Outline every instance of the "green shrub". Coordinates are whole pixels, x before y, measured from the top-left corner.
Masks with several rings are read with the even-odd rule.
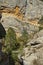
[[[43,15],[39,21],[39,24],[43,24]]]
[[[15,50],[19,48],[19,43],[17,43],[16,34],[14,30],[10,27],[7,32],[5,39],[5,46],[6,52],[12,52],[12,50]]]
[[[26,30],[24,29],[22,33],[22,37],[21,35],[18,39],[19,44],[20,42],[20,45],[25,45],[27,43],[28,39],[28,34]]]
[[[39,31],[43,29],[43,27],[39,27]]]
[[[14,61],[18,61],[18,54],[16,53],[12,53],[12,55],[11,55],[14,60]]]
[[[39,30],[42,30],[43,28],[43,16],[42,16],[38,23],[40,24]]]

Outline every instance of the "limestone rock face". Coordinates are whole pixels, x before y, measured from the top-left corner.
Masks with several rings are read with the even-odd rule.
[[[0,5],[2,5],[4,4],[4,6],[11,7],[15,7],[16,5],[22,7],[20,6],[24,6],[25,5],[25,1],[27,0],[0,0],[0,4],[1,3]]]
[[[25,28],[29,35],[34,37],[33,38],[29,43],[26,44],[30,47],[24,48],[23,52],[24,50],[25,55],[23,59],[24,63],[24,65],[43,65],[43,30],[42,30],[39,32],[38,33],[39,29],[39,27],[32,25],[28,23],[27,24],[27,20],[26,22],[21,21],[16,18],[15,17],[13,14],[9,13],[2,13],[2,20],[3,20],[2,24],[6,30],[10,27],[14,28],[14,29],[18,35],[19,32],[19,36],[23,31],[23,28]],[[25,18],[30,20],[34,19],[32,20],[36,19],[40,19],[43,15],[43,2],[40,0],[0,0],[0,7],[5,6],[10,8],[11,9],[16,7],[14,6],[19,6],[19,7],[21,11],[22,9],[23,15],[25,11]],[[38,32],[34,36],[30,34],[33,33],[34,35],[34,31],[35,32]],[[24,7],[24,8],[23,9],[23,7]],[[29,21],[28,20],[28,22],[29,22]],[[32,22],[32,21],[31,20],[31,22]],[[30,39],[30,38],[29,37],[29,39]]]
[[[15,31],[16,33],[20,33],[21,34],[23,30],[23,26],[22,26],[21,22],[20,22],[15,18],[14,17],[12,14],[7,14],[9,15],[3,14],[2,15],[2,20],[3,20],[2,24],[7,31],[9,27],[12,27]],[[6,16],[5,17],[5,15],[6,15]]]
[[[27,47],[24,48],[24,50],[25,56],[22,57],[24,61],[24,65],[43,65],[43,30],[40,31],[35,35],[36,37],[32,39],[28,44],[27,42]]]
[[[17,32],[15,33],[20,33],[21,34],[22,33],[24,28],[25,28],[29,35],[34,34],[34,31],[39,31],[39,27],[28,24],[30,23],[24,22],[23,22],[19,20],[16,18],[15,17],[13,14],[7,13],[2,13],[2,20],[3,20],[2,24],[6,30],[10,27],[15,28],[13,29]]]
[[[28,18],[40,18],[41,15],[43,15],[43,2],[42,2],[39,0],[27,0],[27,4],[28,2],[26,10],[26,15]],[[29,17],[29,16],[30,16],[31,17]]]
[[[22,11],[25,11],[25,14],[26,18],[32,19],[37,18],[41,18],[39,17],[43,16],[43,1],[39,0],[0,0],[0,6],[4,6],[12,8],[12,7],[19,6],[21,8],[25,7],[26,8]]]
[[[43,37],[38,37],[40,38],[34,39],[33,43],[31,40],[30,45],[31,43],[30,51],[29,49],[25,49],[25,53],[24,62],[25,65],[43,65]],[[28,42],[28,44],[29,44],[29,43]],[[40,44],[37,44],[38,43]]]
[[[41,30],[34,35],[34,39],[38,39],[36,38],[41,37],[43,36],[43,29]]]

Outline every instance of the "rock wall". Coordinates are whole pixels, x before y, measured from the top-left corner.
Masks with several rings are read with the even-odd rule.
[[[37,33],[36,36],[39,35],[37,38],[32,40],[28,43],[27,44],[28,46],[24,48],[24,50],[25,56],[22,56],[22,57],[24,60],[24,65],[43,65],[43,36],[42,31],[43,31],[42,29],[39,33],[38,31],[38,35]],[[42,33],[42,37],[41,35]],[[30,47],[29,48],[29,46],[30,46]]]
[[[43,16],[43,1],[39,0],[0,0],[0,6],[4,6],[12,8],[12,7],[19,6],[21,8],[25,7],[26,8],[22,11],[25,11],[25,14],[26,18],[32,19],[30,18],[34,19],[32,18],[41,18],[39,17]]]

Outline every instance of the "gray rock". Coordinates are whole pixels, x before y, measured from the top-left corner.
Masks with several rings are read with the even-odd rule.
[[[34,39],[39,38],[37,37],[42,37],[43,35],[43,29],[41,30],[34,35]]]
[[[40,37],[36,39],[31,40],[28,44],[27,42],[27,45],[31,45],[32,47],[39,48],[43,46],[43,36],[41,37]]]
[[[11,14],[8,14],[8,15],[4,13],[2,13],[2,20],[3,20],[2,24],[6,30],[10,27],[14,28],[15,31],[19,33],[22,33],[23,29],[24,27],[30,36],[31,33],[32,34],[34,34],[34,32],[39,30],[39,28],[35,26],[29,24],[21,21],[16,18]]]
[[[8,1],[4,0],[0,0],[0,6],[6,6],[11,8],[17,6],[19,6],[21,8],[25,7],[26,8],[22,11],[25,11],[25,14],[26,18],[32,19],[37,18],[41,18],[42,15],[43,17],[43,2],[39,0],[11,0],[13,1],[7,0]]]
[[[27,44],[35,44],[35,42],[39,43],[41,44],[35,45],[30,47],[30,50],[25,51],[27,50],[23,51],[26,53],[24,59],[24,65],[26,64],[27,65],[43,65],[43,37],[40,37],[38,38],[31,41],[29,41],[31,42]]]
[[[27,0],[27,5],[28,3],[26,10],[26,14],[27,18],[32,19],[36,18],[40,18],[43,14],[42,10],[43,8],[43,2],[42,2],[38,0]]]
[[[13,16],[3,17],[2,15],[2,18],[4,22],[2,22],[2,24],[6,30],[10,27],[12,27],[16,32],[20,32],[21,33],[23,29],[21,22],[17,21]]]

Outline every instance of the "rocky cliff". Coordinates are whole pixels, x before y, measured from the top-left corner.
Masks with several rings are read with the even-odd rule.
[[[43,0],[0,0],[0,13],[2,10],[2,20],[1,18],[2,21],[1,22],[4,27],[6,30],[10,27],[12,27],[14,29],[18,36],[22,36],[21,35],[23,31],[23,28],[24,30],[25,28],[28,33],[29,39],[30,39],[28,43],[27,42],[27,46],[23,49],[23,51],[25,54],[25,56],[22,56],[24,64],[25,65],[43,65],[43,27],[41,31],[39,31],[39,29],[40,25],[38,24],[39,20],[43,15]]]
[[[22,56],[22,57],[24,60],[24,65],[43,65],[43,32],[42,34],[43,30],[42,30],[36,34],[37,38],[33,39],[28,43],[27,42],[27,47],[24,48],[24,50],[25,56]],[[39,35],[39,36],[38,37],[38,35]],[[31,47],[28,47],[29,46]]]
[[[28,33],[28,34],[32,34],[30,33],[35,34],[33,33],[39,31],[39,25],[37,26],[39,20],[43,15],[43,1],[39,0],[11,0],[13,1],[7,0],[0,0],[0,4],[1,2],[0,7],[0,13],[2,10],[2,17],[3,23],[2,21],[3,26],[7,29],[9,27],[13,27],[18,34],[18,36],[20,32],[21,34],[23,30],[24,27]]]
[[[43,16],[43,1],[39,0],[10,0],[12,1],[8,0],[0,0],[0,7],[3,6],[10,7],[11,8],[17,6],[19,6],[22,12],[25,13],[26,18],[30,18],[28,19],[35,18],[41,18],[39,17]]]

